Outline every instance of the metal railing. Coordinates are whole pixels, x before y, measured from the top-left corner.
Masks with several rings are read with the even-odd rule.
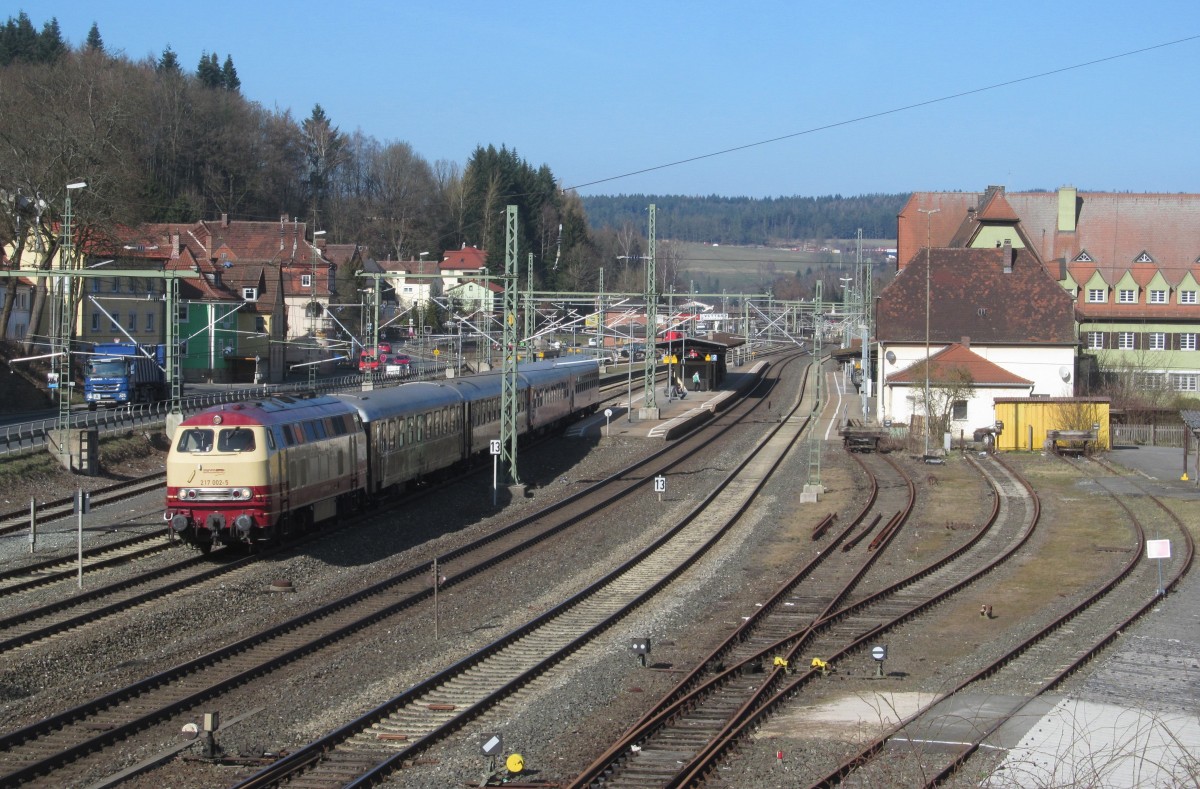
[[[366,377],[360,373],[319,380],[314,388],[303,382],[250,386],[184,396],[181,405],[185,416],[217,405],[266,398],[281,394],[299,394],[314,391],[319,394],[360,390]],[[79,430],[94,428],[103,433],[164,424],[170,403],[140,403],[87,411],[71,411],[70,429]],[[45,445],[48,435],[57,428],[57,417],[50,417],[23,423],[0,426],[0,456],[39,449]],[[376,373],[371,376],[375,387],[392,386],[409,381],[424,380],[444,375],[444,370],[422,372],[399,376]]]

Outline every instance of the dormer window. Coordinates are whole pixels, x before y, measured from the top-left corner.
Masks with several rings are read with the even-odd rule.
[[[1145,250],[1133,261],[1136,263],[1154,263],[1153,259]]]
[[[1154,304],[1167,304],[1167,290],[1151,290],[1149,293],[1149,303]]]
[[[1191,290],[1179,291],[1179,303],[1184,304],[1197,304],[1197,291]]]
[[[1106,293],[1106,289],[1102,288],[1095,288],[1087,290],[1087,303],[1107,303]]]
[[[301,277],[301,286],[305,288],[311,288],[313,283],[312,275],[308,274],[302,274]]]
[[[257,301],[258,295],[258,289],[253,287],[242,287],[242,297],[244,301],[251,302]]]
[[[1076,257],[1073,262],[1088,263],[1094,262],[1090,255],[1085,251],[1081,251]]]
[[[1117,302],[1121,304],[1130,304],[1137,303],[1136,290],[1132,289],[1122,289],[1118,291],[1118,297]]]

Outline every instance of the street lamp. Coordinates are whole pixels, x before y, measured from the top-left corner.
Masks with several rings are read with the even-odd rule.
[[[925,315],[925,369],[924,406],[926,423],[925,430],[925,445],[924,454],[928,457],[930,450],[931,416],[930,411],[930,286],[931,277],[930,260],[931,236],[931,215],[937,213],[942,209],[918,209],[918,212],[925,214],[927,222]]]
[[[316,272],[316,262],[319,251],[317,244],[317,238],[326,234],[325,230],[313,231],[310,282],[310,301],[308,307],[311,341],[315,349],[317,345],[317,325],[316,318],[318,307],[315,294]],[[310,359],[308,367],[308,384],[310,389],[314,389],[316,384],[317,365],[315,361]]]

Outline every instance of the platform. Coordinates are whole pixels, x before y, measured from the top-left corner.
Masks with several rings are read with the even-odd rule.
[[[566,432],[567,437],[624,437],[657,439],[664,440],[674,438],[711,418],[730,404],[737,396],[737,392],[758,378],[761,361],[743,370],[729,372],[719,389],[712,391],[689,391],[684,399],[668,397],[661,381],[655,392],[656,402],[659,412],[659,419],[640,419],[639,413],[644,401],[644,388],[640,380],[634,380],[632,410],[624,398],[616,405],[611,406],[612,416],[607,421],[602,411],[571,426]]]

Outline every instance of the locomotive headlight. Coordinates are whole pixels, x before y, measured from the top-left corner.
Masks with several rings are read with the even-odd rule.
[[[197,498],[198,492],[196,489],[182,489],[179,495],[181,499],[186,499],[193,500]]]
[[[247,500],[251,497],[251,490],[248,488],[238,488],[232,490],[232,496],[234,499]]]

